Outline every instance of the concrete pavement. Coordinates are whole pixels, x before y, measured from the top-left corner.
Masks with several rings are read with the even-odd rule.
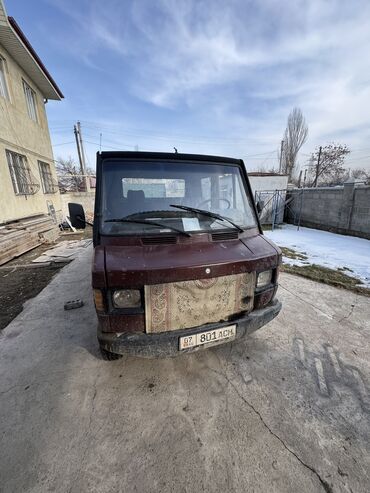
[[[152,360],[127,357],[111,363],[100,359],[95,336],[96,320],[90,292],[90,248],[61,271],[37,297],[27,302],[23,311],[3,332],[0,338],[0,488],[2,492],[164,492],[264,492],[268,491],[285,492],[366,492],[370,490],[370,402],[368,385],[370,380],[370,303],[368,298],[289,275],[282,275],[279,297],[283,302],[283,310],[277,319],[240,344],[227,345],[173,359]],[[85,307],[65,312],[64,302],[76,297],[83,298]]]

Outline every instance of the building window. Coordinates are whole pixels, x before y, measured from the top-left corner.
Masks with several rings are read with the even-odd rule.
[[[39,189],[39,185],[34,178],[31,172],[26,156],[7,150],[6,151],[7,159],[10,173],[14,190],[17,195],[31,195],[36,193]]]
[[[43,161],[38,161],[39,168],[41,180],[43,191],[45,194],[54,193],[57,191],[57,187],[55,183],[54,182],[51,171],[51,167],[49,163],[41,162]]]
[[[1,96],[9,100],[9,94],[6,81],[6,70],[5,61],[0,55],[0,96]]]
[[[29,116],[33,121],[37,122],[36,98],[36,95],[32,88],[24,81],[23,82],[23,86],[26,100],[27,108]]]

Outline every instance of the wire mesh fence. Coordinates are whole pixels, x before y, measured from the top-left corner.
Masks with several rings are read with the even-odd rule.
[[[272,230],[278,224],[282,223],[284,219],[284,212],[286,204],[286,197],[287,189],[282,189],[280,190],[261,190],[255,191],[255,199],[256,203],[260,203],[261,210],[260,215],[260,220],[261,224],[266,225],[271,225]]]

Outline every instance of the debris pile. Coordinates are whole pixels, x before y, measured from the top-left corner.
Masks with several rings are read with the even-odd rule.
[[[67,263],[73,260],[81,251],[89,246],[93,241],[89,239],[87,240],[76,240],[64,241],[60,243],[53,248],[44,252],[42,255],[32,261],[32,263],[44,264],[45,263]]]

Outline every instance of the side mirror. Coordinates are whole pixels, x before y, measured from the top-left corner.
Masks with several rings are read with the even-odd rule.
[[[261,200],[257,202],[256,206],[258,214],[260,215],[264,207],[264,201]]]
[[[85,215],[84,210],[81,204],[73,203],[68,203],[69,215],[72,226],[78,229],[85,229],[86,225]]]

